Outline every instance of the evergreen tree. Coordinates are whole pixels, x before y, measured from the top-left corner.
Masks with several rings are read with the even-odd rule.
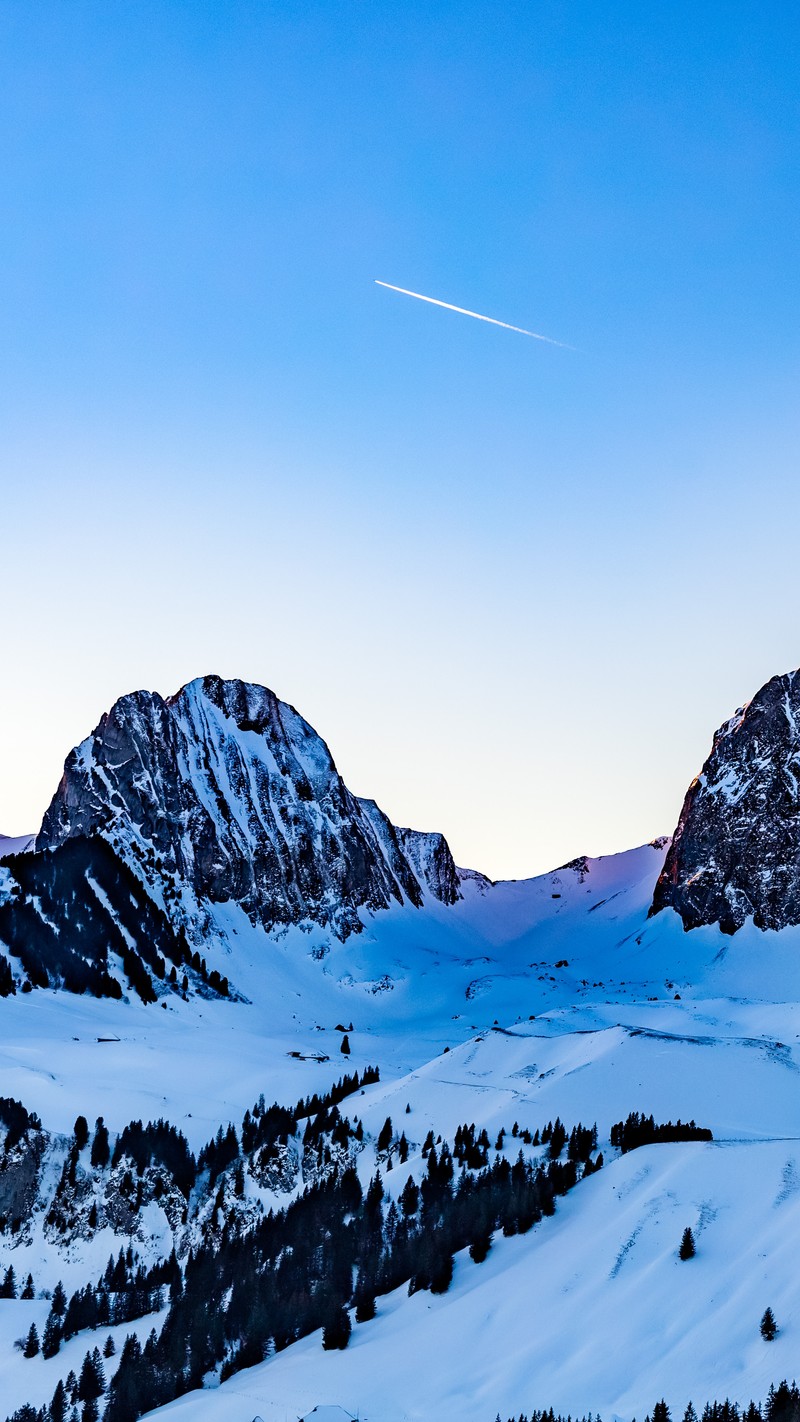
[[[24,1287],[20,1297],[25,1300],[33,1300],[35,1297],[35,1293],[32,1275],[29,1273]]]
[[[0,997],[5,997],[16,994],[16,988],[10,963],[3,955],[0,955]]]
[[[692,1229],[688,1227],[684,1230],[679,1250],[679,1258],[683,1261],[688,1260],[695,1256],[696,1250]]]
[[[362,1270],[359,1275],[354,1296],[355,1302],[355,1317],[357,1323],[363,1323],[374,1319],[376,1311],[374,1289],[371,1285],[366,1273]]]
[[[477,1264],[482,1263],[487,1257],[491,1247],[491,1236],[488,1232],[481,1235],[472,1242],[469,1248],[469,1253],[472,1260]]]
[[[105,1389],[105,1381],[99,1351],[96,1347],[92,1352],[87,1351],[82,1366],[78,1384],[78,1400],[83,1402],[95,1401],[102,1396]]]
[[[439,1294],[447,1292],[452,1281],[453,1273],[453,1257],[451,1253],[445,1251],[434,1263],[430,1273],[430,1289],[432,1293]]]
[[[376,1148],[379,1153],[387,1150],[391,1143],[393,1132],[391,1117],[387,1117],[377,1139]]]
[[[348,1056],[351,1054],[351,1050],[348,1035],[345,1033],[342,1039],[340,1050],[342,1054]]]
[[[91,1151],[91,1163],[93,1167],[104,1168],[108,1165],[110,1157],[108,1130],[102,1117],[97,1117],[95,1133]]]
[[[558,1116],[554,1124],[550,1129],[549,1140],[549,1154],[551,1159],[556,1160],[560,1155],[567,1140],[567,1136],[566,1129]]]
[[[24,1347],[23,1352],[24,1358],[29,1359],[35,1357],[39,1352],[40,1347],[38,1333],[35,1324],[32,1322]]]
[[[352,1327],[348,1311],[343,1305],[331,1310],[330,1315],[324,1326],[322,1345],[325,1350],[345,1349],[349,1341]]]
[[[777,1333],[777,1325],[771,1308],[767,1307],[762,1317],[760,1324],[760,1331],[762,1338],[768,1341],[773,1341]]]
[[[67,1304],[66,1294],[61,1281],[59,1280],[54,1289],[52,1297],[51,1306],[53,1313],[59,1317],[63,1317]]]
[[[663,1399],[656,1403],[653,1409],[652,1422],[671,1422],[671,1414],[666,1403]]]
[[[400,1205],[404,1215],[408,1217],[416,1214],[419,1206],[419,1188],[411,1175],[409,1176],[399,1198]]]
[[[79,1115],[76,1119],[74,1127],[74,1134],[76,1146],[80,1152],[88,1144],[89,1135],[89,1128],[85,1116]]]
[[[66,1391],[63,1381],[59,1379],[57,1384],[50,1404],[49,1413],[49,1422],[66,1422],[68,1405]]]
[[[11,1299],[16,1298],[16,1281],[13,1267],[10,1265],[7,1269],[0,1287],[0,1298],[7,1299]]]
[[[44,1358],[49,1358],[55,1356],[60,1348],[62,1335],[61,1328],[57,1315],[51,1311],[46,1322],[42,1338],[42,1353]]]
[[[114,1356],[116,1352],[116,1349],[113,1336],[109,1334],[104,1345],[103,1352],[103,1356],[107,1359]]]

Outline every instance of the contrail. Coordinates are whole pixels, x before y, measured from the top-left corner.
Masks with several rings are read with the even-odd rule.
[[[380,286],[444,308],[507,329],[562,348],[574,350],[575,348],[547,336],[524,329],[485,315],[427,296],[375,279],[375,283]]]

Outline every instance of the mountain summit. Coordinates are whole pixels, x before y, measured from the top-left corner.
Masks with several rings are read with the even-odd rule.
[[[800,923],[800,670],[774,677],[716,733],[709,758],[687,792],[675,834],[655,890],[651,914],[672,906],[688,929],[716,922],[725,933],[734,933],[750,916],[761,929],[779,929]]]
[[[358,799],[344,785],[326,744],[296,710],[262,686],[208,676],[190,682],[170,699],[144,690],[119,698],[91,735],[68,756],[60,785],[46,813],[36,843],[37,852],[57,848],[72,839],[102,836],[141,878],[177,925],[202,914],[204,906],[234,901],[263,929],[310,920],[344,937],[360,928],[359,910],[384,910],[393,902],[421,905],[427,895],[449,905],[459,897],[459,883],[450,849],[442,836],[395,827],[373,801]]]

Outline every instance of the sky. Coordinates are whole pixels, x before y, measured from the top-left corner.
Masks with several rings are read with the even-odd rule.
[[[579,853],[610,853],[671,831],[715,729],[771,675],[800,665],[800,329],[800,16],[785,3],[625,4],[234,0],[139,0],[134,4],[1,0],[0,22],[0,831],[14,835],[37,828],[69,752],[120,694],[143,686],[167,694],[204,672],[263,682],[297,707],[324,737],[350,789],[374,797],[396,822],[446,833],[458,861],[507,878],[543,871]],[[379,288],[376,278],[542,333],[575,349],[560,348]]]

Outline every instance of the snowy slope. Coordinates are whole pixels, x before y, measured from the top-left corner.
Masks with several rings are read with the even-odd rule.
[[[378,1319],[357,1329],[346,1353],[324,1354],[315,1335],[213,1390],[172,1404],[165,1412],[187,1420],[296,1417],[320,1402],[341,1403],[363,1417],[491,1419],[541,1405],[641,1416],[663,1392],[678,1406],[723,1391],[745,1400],[793,1368],[789,1356],[800,1309],[791,1242],[800,1239],[800,972],[796,934],[722,936],[716,928],[688,935],[672,913],[647,921],[647,908],[664,846],[571,867],[526,883],[464,886],[464,899],[451,910],[395,908],[344,942],[291,930],[271,946],[266,976],[261,937],[238,908],[225,930],[251,1003],[177,1001],[164,1010],[45,992],[3,1002],[2,1088],[41,1113],[45,1126],[67,1132],[76,1114],[103,1114],[114,1131],[132,1117],[169,1116],[198,1148],[220,1123],[238,1119],[260,1092],[287,1102],[371,1061],[380,1064],[382,1078],[355,1105],[373,1139],[388,1114],[405,1129],[413,1148],[408,1162],[384,1176],[396,1196],[409,1172],[420,1175],[419,1147],[429,1128],[451,1139],[458,1123],[535,1129],[554,1117],[597,1123],[607,1163],[525,1238],[497,1241],[485,1265],[459,1257],[453,1286],[446,1296],[396,1294],[379,1301]],[[715,1145],[654,1146],[615,1160],[606,1142],[610,1125],[634,1109],[697,1120],[713,1129]],[[28,1250],[2,1240],[0,1259],[49,1288],[60,1275],[77,1283],[82,1265],[35,1237]],[[48,1390],[58,1368],[14,1354],[14,1382],[47,1372]],[[775,1346],[760,1341],[756,1324],[770,1302],[783,1328]],[[114,1245],[107,1235],[85,1247],[89,1277],[97,1274]],[[696,1229],[699,1257],[684,1266],[675,1257],[686,1224]],[[352,1021],[352,1056],[342,1059],[337,1023]],[[370,1148],[359,1161],[365,1182],[376,1163]],[[392,985],[375,992],[377,967],[390,971]],[[782,980],[793,989],[790,1003],[773,990]],[[288,1053],[328,1055],[328,1061],[299,1060]],[[519,1145],[508,1135],[504,1146],[512,1159]]]
[[[14,836],[0,835],[0,861],[9,856],[21,853],[31,848],[35,840],[35,835]]]
[[[317,1402],[339,1402],[368,1422],[415,1422],[442,1417],[483,1422],[543,1405],[631,1418],[643,1416],[663,1394],[676,1411],[691,1398],[764,1396],[771,1381],[796,1372],[800,1309],[793,1248],[800,1226],[800,1149],[796,1141],[754,1145],[654,1146],[633,1153],[583,1184],[528,1237],[496,1240],[488,1260],[479,1267],[460,1254],[452,1289],[443,1298],[400,1290],[380,1301],[377,1320],[357,1327],[345,1353],[324,1353],[316,1334],[212,1391],[189,1396],[153,1414],[179,1422],[237,1422],[258,1413],[268,1422],[299,1416]],[[757,1322],[768,1303],[781,1321],[781,1333],[773,1345],[761,1341]],[[684,1264],[676,1258],[682,1232],[688,1224],[696,1231],[698,1256]]]

